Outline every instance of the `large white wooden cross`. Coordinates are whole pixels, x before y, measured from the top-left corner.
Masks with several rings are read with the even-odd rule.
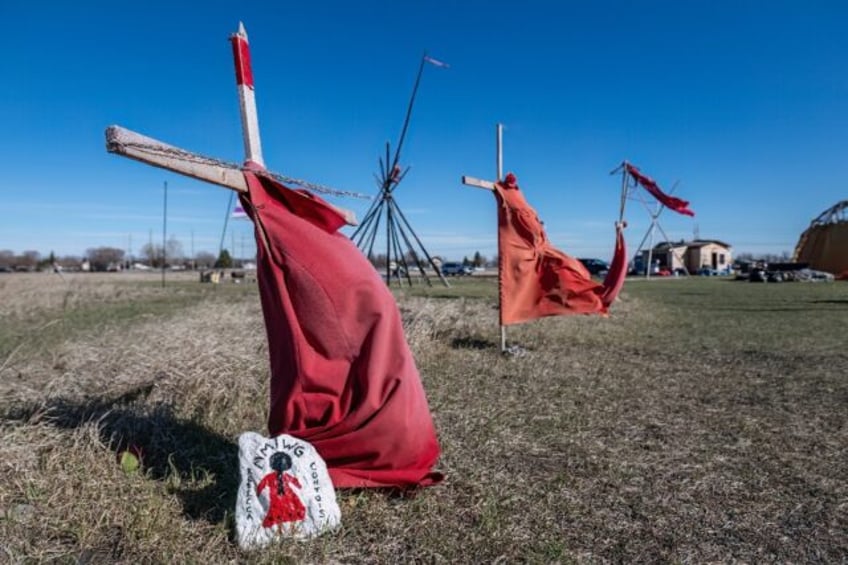
[[[503,157],[502,144],[503,124],[497,124],[496,129],[496,181],[499,182],[503,176]],[[495,191],[495,182],[484,180],[468,176],[462,176],[462,184],[491,191]],[[507,351],[506,344],[506,328],[501,323],[500,328],[500,349],[503,354]],[[498,281],[499,285],[499,313],[502,306],[500,302],[501,293],[500,268]],[[500,255],[500,240],[499,243],[499,264],[503,259]]]
[[[184,150],[118,126],[110,126],[105,130],[107,151],[190,177],[241,192],[247,192],[247,185],[240,166]],[[244,26],[240,23],[238,32],[231,36],[239,96],[246,161],[255,163],[264,167],[261,146],[248,39]],[[330,188],[269,172],[264,172],[268,176],[320,192],[351,196],[361,196],[354,193],[339,191]],[[352,211],[333,206],[350,225],[356,225],[356,217]]]

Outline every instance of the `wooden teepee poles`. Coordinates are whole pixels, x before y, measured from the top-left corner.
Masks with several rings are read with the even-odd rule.
[[[425,52],[419,66],[398,142],[393,157],[390,150],[390,144],[386,143],[385,161],[382,156],[379,160],[380,175],[376,178],[380,193],[366,213],[361,223],[351,237],[354,243],[372,260],[375,243],[381,230],[385,237],[386,260],[385,275],[387,284],[391,284],[394,274],[399,278],[404,276],[411,286],[410,267],[414,262],[420,275],[429,285],[431,283],[424,265],[429,265],[445,286],[449,284],[402,212],[393,196],[393,192],[408,172],[408,167],[402,171],[399,164],[401,152],[408,130],[414,105],[427,57]],[[385,227],[380,223],[385,215]]]
[[[427,55],[425,51],[422,57],[408,106],[404,122],[391,166],[387,170],[387,178],[391,175],[391,171],[398,165],[400,154],[410,121],[415,100],[422,76]]]

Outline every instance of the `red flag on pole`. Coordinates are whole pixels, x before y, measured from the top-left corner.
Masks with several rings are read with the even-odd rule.
[[[694,212],[689,207],[689,201],[684,200],[664,193],[653,179],[641,173],[638,168],[628,163],[625,163],[626,170],[635,180],[661,203],[670,209],[681,214],[689,216],[695,216]]]
[[[441,453],[421,380],[405,337],[395,300],[373,267],[348,238],[335,231],[345,223],[344,217],[324,201],[304,191],[294,191],[267,177],[245,170],[249,193],[241,196],[244,207],[255,224],[258,251],[257,274],[268,339],[271,370],[269,428],[270,436],[286,433],[311,442],[324,459],[335,487],[391,487],[408,488],[436,484],[443,476],[431,470]]]

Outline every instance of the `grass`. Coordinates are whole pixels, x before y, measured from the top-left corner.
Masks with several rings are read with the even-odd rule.
[[[62,277],[42,274],[33,275],[28,274],[0,278],[0,293],[14,298],[0,304],[0,317],[4,322],[0,328],[0,360],[8,358],[12,352],[24,348],[30,354],[50,348],[82,332],[95,331],[102,326],[126,326],[142,318],[159,318],[164,321],[167,317],[202,301],[227,300],[238,294],[253,294],[255,289],[240,285],[199,285],[186,275],[171,276],[163,288],[160,280],[151,276],[143,277],[112,275],[108,277],[93,275],[66,275]]]
[[[508,341],[525,347],[527,355],[510,358],[499,355],[495,281],[451,279],[451,285],[396,290],[408,337],[420,369],[443,448],[439,469],[448,474],[448,482],[407,499],[371,491],[339,492],[344,526],[335,533],[307,543],[283,543],[264,553],[242,554],[231,540],[237,476],[235,440],[241,431],[263,431],[267,408],[267,350],[256,285],[200,285],[187,278],[160,288],[153,277],[80,277],[73,280],[15,275],[0,278],[4,298],[0,317],[0,561],[139,562],[305,562],[497,561],[554,562],[639,561],[682,562],[839,562],[848,554],[848,427],[846,421],[848,358],[848,284],[753,284],[712,279],[629,281],[610,318],[558,316],[508,328]],[[142,473],[124,474],[115,454],[131,442],[144,450]]]

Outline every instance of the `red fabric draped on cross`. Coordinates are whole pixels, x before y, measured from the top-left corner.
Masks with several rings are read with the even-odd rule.
[[[595,282],[583,264],[552,246],[535,211],[526,201],[518,186],[514,175],[509,172],[503,182],[496,183],[494,193],[498,203],[500,302],[500,324],[505,325],[523,322],[546,316],[577,314],[605,314],[621,289],[626,273],[626,250],[622,233],[623,225],[617,226],[616,249],[611,267],[603,284]]]
[[[689,216],[695,216],[694,212],[689,207],[690,202],[667,194],[661,190],[658,184],[651,178],[641,173],[638,168],[628,163],[625,163],[626,170],[635,180],[661,203],[670,209],[681,214]]]
[[[625,241],[623,231],[626,226],[626,222],[620,222],[616,224],[616,241],[614,250],[613,259],[603,283],[603,290],[601,294],[602,303],[607,307],[611,305],[617,297],[624,283],[627,273],[627,254]]]
[[[254,170],[244,171],[250,193],[241,195],[244,208],[255,224],[258,253],[257,273],[267,333],[271,368],[269,430],[272,436],[286,433],[312,443],[325,461],[335,487],[387,487],[410,488],[435,484],[443,477],[432,471],[440,452],[425,393],[404,333],[395,300],[373,267],[348,238],[337,232],[345,219],[326,202],[304,191],[294,191]]]

